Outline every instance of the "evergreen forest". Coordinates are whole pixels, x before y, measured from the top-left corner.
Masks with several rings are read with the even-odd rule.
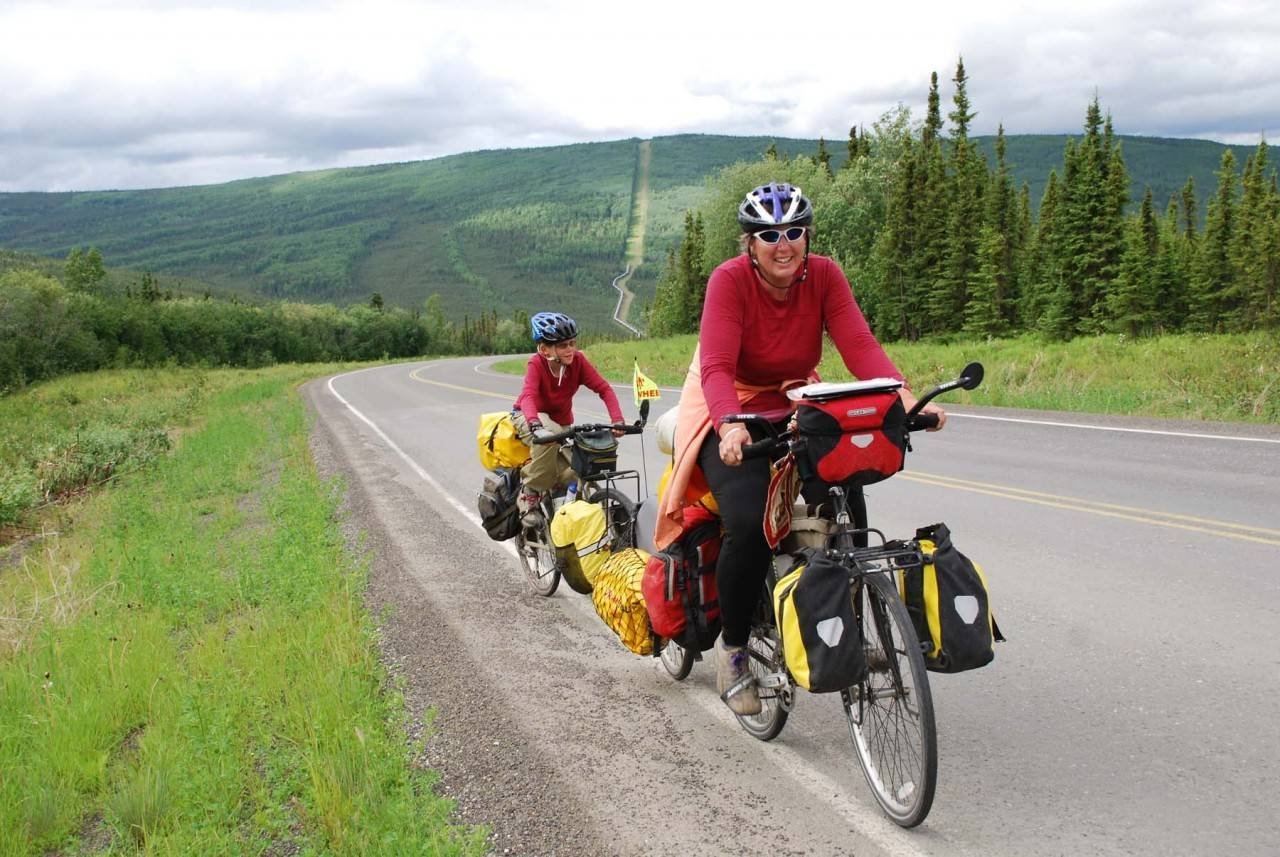
[[[962,336],[999,337],[1031,332],[1055,340],[1108,332],[1134,337],[1179,331],[1236,332],[1275,328],[1280,318],[1276,287],[1280,272],[1280,195],[1265,139],[1240,162],[1232,147],[1224,147],[1206,204],[1194,176],[1159,195],[1146,183],[1136,200],[1122,142],[1096,98],[1086,108],[1082,136],[1067,139],[1058,165],[1049,171],[1039,198],[1033,201],[1029,179],[1016,184],[1002,127],[994,139],[990,162],[968,132],[975,113],[967,94],[968,79],[962,61],[957,64],[951,108],[943,118],[937,73],[932,76],[924,121],[916,124],[905,107],[885,115],[869,130],[851,128],[843,163],[836,167],[824,140],[814,156],[787,157],[771,149],[758,161],[733,165],[715,176],[704,204],[686,211],[681,242],[669,250],[648,319],[652,336],[696,331],[707,278],[714,266],[738,252],[736,206],[746,191],[771,179],[790,181],[812,198],[816,212],[811,251],[833,257],[843,268],[877,336],[889,341]]]

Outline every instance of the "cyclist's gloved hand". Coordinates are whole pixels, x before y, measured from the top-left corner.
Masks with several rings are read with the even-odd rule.
[[[540,423],[536,428],[532,427],[534,440],[540,442],[541,442],[553,435],[553,433],[543,428]]]

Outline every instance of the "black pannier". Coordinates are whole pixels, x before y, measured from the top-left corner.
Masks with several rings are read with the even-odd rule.
[[[500,468],[491,472],[484,480],[483,487],[477,498],[477,506],[483,526],[490,538],[496,541],[504,541],[515,537],[519,531],[520,521],[517,505],[517,496],[520,484],[519,468]]]

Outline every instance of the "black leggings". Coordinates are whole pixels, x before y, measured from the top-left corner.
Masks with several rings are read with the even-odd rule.
[[[724,531],[717,567],[716,579],[721,612],[724,644],[741,647],[747,643],[752,615],[764,590],[765,579],[772,555],[762,531],[766,496],[770,477],[770,467],[767,459],[751,459],[734,468],[726,465],[719,456],[719,437],[713,429],[699,451],[699,464],[718,505]],[[865,503],[861,487],[845,485],[851,515],[856,526],[866,526]],[[802,493],[808,503],[822,502],[827,496],[828,485],[817,478],[803,482]],[[754,439],[761,437],[760,431],[753,426],[751,430]]]

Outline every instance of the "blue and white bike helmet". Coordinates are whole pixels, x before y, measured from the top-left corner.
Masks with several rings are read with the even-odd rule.
[[[807,226],[812,223],[813,211],[811,203],[799,187],[783,182],[771,182],[751,190],[745,197],[738,210],[738,220],[745,233],[752,233],[781,226]]]
[[[578,327],[575,321],[566,315],[558,312],[540,312],[531,317],[532,336],[535,343],[542,342],[554,344],[576,338],[578,334]]]

